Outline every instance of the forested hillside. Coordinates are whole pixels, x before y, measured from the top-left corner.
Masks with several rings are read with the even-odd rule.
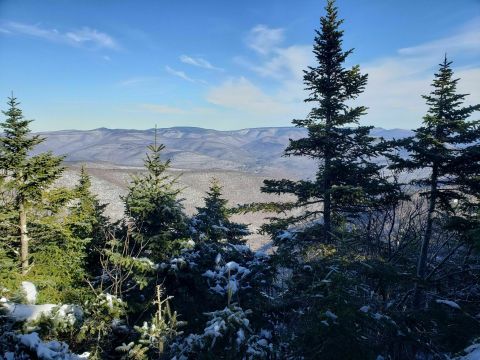
[[[126,131],[122,147],[92,138],[115,132],[103,129],[70,135],[86,137],[84,155],[130,160],[137,157],[147,134],[150,145],[143,151],[143,171],[133,174],[121,199],[126,213],[118,222],[105,216],[105,206],[91,190],[92,180],[85,167],[80,168],[77,180],[67,188],[57,184],[65,169],[63,151],[68,149],[70,160],[78,160],[71,136],[58,140],[55,153],[45,150],[48,142],[41,134],[32,134],[19,102],[13,95],[8,99],[0,127],[0,357],[6,359],[370,359],[375,360],[432,359],[479,360],[480,356],[480,121],[476,120],[480,105],[464,105],[469,96],[458,92],[453,62],[445,55],[432,77],[430,93],[421,95],[428,109],[419,128],[397,137],[379,137],[372,127],[359,124],[368,109],[362,105],[362,94],[368,86],[368,76],[357,66],[346,66],[354,61],[354,51],[343,47],[343,23],[334,0],[328,0],[312,42],[316,64],[304,70],[304,84],[311,111],[303,118],[292,120],[296,129],[243,131],[273,131],[273,138],[256,145],[259,153],[286,140],[284,165],[297,157],[315,165],[314,176],[265,179],[260,191],[273,201],[254,200],[234,207],[226,200],[224,184],[213,177],[199,207],[187,216],[177,173],[171,171],[175,157],[168,151],[174,134],[185,134],[183,148],[200,151],[196,146],[209,146],[192,139],[208,131],[199,129],[138,132]],[[270,252],[254,251],[245,242],[249,227],[234,220],[235,215],[247,213],[258,217],[270,214],[259,230],[274,244]],[[244,153],[227,152],[216,143],[210,144],[211,159],[198,158],[199,165],[214,158],[241,164],[244,156],[257,157],[246,142]],[[233,131],[224,145],[234,142]],[[274,137],[285,130],[282,141]],[[270,166],[268,158],[257,158]]]
[[[267,173],[282,174],[295,177],[310,177],[315,171],[315,162],[305,158],[286,159],[281,156],[290,139],[299,139],[307,134],[304,128],[289,127],[267,128],[256,128],[231,131],[222,131],[199,128],[177,127],[157,130],[157,138],[166,146],[164,157],[171,159],[173,168],[185,170],[233,170],[254,173]],[[33,151],[38,152],[52,151],[57,155],[65,155],[65,162],[80,163],[94,163],[138,167],[142,165],[146,145],[152,144],[155,130],[130,130],[101,128],[87,131],[70,130],[38,133],[47,139]],[[371,130],[373,136],[388,139],[408,137],[413,134],[410,130],[376,128]]]

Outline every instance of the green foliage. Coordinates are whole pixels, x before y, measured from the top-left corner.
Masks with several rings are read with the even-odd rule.
[[[132,342],[127,345],[124,344],[115,350],[126,353],[123,357],[125,359],[137,359],[160,358],[165,352],[167,344],[181,334],[177,329],[185,323],[178,321],[176,312],[172,312],[170,308],[169,301],[173,297],[164,297],[162,287],[159,285],[156,286],[156,299],[154,303],[157,309],[150,322],[144,322],[142,326],[134,326],[135,331],[139,334],[139,338],[136,342]]]
[[[97,275],[101,267],[100,260],[102,250],[105,246],[106,241],[110,226],[107,218],[104,214],[106,205],[100,203],[96,195],[92,194],[91,189],[91,180],[84,166],[81,166],[79,182],[73,190],[75,199],[73,204],[69,206],[69,211],[68,216],[65,220],[65,225],[71,232],[73,236],[86,242],[86,245],[84,250],[87,255],[85,265],[89,275]]]
[[[423,126],[415,130],[415,137],[399,140],[395,144],[406,148],[411,156],[406,159],[394,156],[392,168],[411,171],[419,169],[430,168],[431,172],[428,176],[412,180],[412,184],[420,186],[422,189],[426,188],[424,194],[435,198],[435,207],[453,213],[457,210],[462,210],[472,205],[467,195],[479,196],[477,180],[480,173],[480,159],[478,151],[480,136],[479,121],[468,121],[471,114],[480,109],[480,104],[476,105],[462,106],[468,94],[458,94],[456,88],[460,79],[453,79],[454,74],[451,68],[452,62],[445,57],[444,61],[440,65],[432,84],[433,89],[430,94],[422,96],[430,108],[423,119]]]
[[[113,352],[115,335],[113,330],[122,324],[120,319],[123,319],[126,309],[126,304],[115,296],[110,294],[100,293],[91,301],[86,302],[84,307],[85,319],[81,327],[77,337],[78,341],[83,343],[91,352],[89,359],[103,359],[105,354]]]
[[[292,194],[298,199],[287,207],[291,208],[303,208],[301,215],[293,215],[289,217],[274,217],[271,224],[263,228],[272,235],[290,225],[318,219],[322,214],[324,223],[319,234],[326,243],[331,242],[335,227],[344,218],[379,207],[396,199],[398,189],[381,174],[382,166],[373,162],[373,158],[382,154],[383,149],[370,134],[372,127],[358,126],[359,118],[367,111],[364,106],[350,107],[351,101],[356,99],[363,91],[367,82],[367,76],[360,73],[359,67],[345,68],[344,65],[352,50],[342,50],[343,32],[340,27],[344,20],[339,20],[334,1],[328,1],[326,8],[326,15],[320,19],[321,29],[316,32],[313,51],[317,64],[305,71],[304,80],[305,87],[310,93],[305,101],[314,105],[306,119],[292,121],[298,127],[305,127],[308,131],[308,136],[297,140],[291,140],[284,154],[288,156],[305,156],[318,161],[318,170],[314,180],[265,180],[262,192],[273,194]]]
[[[63,157],[54,156],[51,152],[30,156],[30,154],[38,144],[42,143],[44,139],[37,135],[31,137],[29,126],[32,120],[25,120],[16,100],[12,94],[7,103],[10,108],[2,113],[8,118],[0,126],[3,130],[3,134],[0,138],[0,177],[3,187],[14,195],[10,215],[5,218],[11,220],[13,212],[17,218],[17,231],[19,235],[19,256],[22,266],[22,274],[25,275],[29,269],[29,241],[27,225],[30,207],[42,198],[42,193],[49,188],[54,181],[61,176],[63,169],[61,165]]]
[[[228,207],[228,200],[222,198],[222,187],[216,179],[213,179],[208,192],[204,199],[205,205],[202,207],[197,207],[197,214],[192,219],[192,226],[194,230],[193,238],[198,241],[210,241],[217,242],[222,240],[231,243],[243,243],[242,238],[249,234],[247,226],[243,224],[239,224],[231,221],[230,218],[235,210]]]
[[[251,310],[244,310],[235,303],[226,307],[222,310],[213,311],[205,314],[208,318],[202,334],[191,334],[180,342],[173,344],[172,351],[176,358],[181,359],[193,358],[200,359],[269,359],[273,354],[273,345],[268,342],[270,333],[264,332],[256,335],[251,327],[248,317],[252,312]]]
[[[155,267],[154,263],[149,259],[145,257],[139,257],[143,250],[143,244],[136,242],[128,233],[125,238],[118,239],[113,237],[107,241],[105,247],[102,251],[101,260],[103,274],[102,275],[102,285],[104,289],[118,297],[125,298],[131,292],[137,292],[147,286],[153,278]]]
[[[36,219],[31,223],[30,234],[34,240],[31,244],[31,257],[33,266],[27,276],[29,280],[36,284],[39,290],[39,301],[44,302],[77,303],[82,302],[89,291],[85,282],[87,274],[86,267],[86,248],[90,240],[77,237],[71,230],[70,213],[65,205],[75,199],[75,192],[71,190],[58,188],[44,193],[41,201],[36,203],[36,207],[31,209]]]
[[[176,178],[166,173],[170,165],[170,160],[163,162],[160,157],[162,151],[165,147],[163,144],[159,145],[155,144],[148,147],[149,152],[144,162],[146,173],[138,176],[133,177],[128,193],[124,198],[126,213],[133,221],[134,229],[146,244],[146,250],[150,251],[152,259],[162,259],[175,247],[174,242],[187,235],[187,219],[178,196],[181,191],[178,187]]]

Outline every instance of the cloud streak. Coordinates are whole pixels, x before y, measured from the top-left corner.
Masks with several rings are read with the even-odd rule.
[[[149,83],[157,81],[161,79],[161,77],[157,76],[138,76],[140,77],[135,77],[129,78],[118,83],[118,85],[127,87],[142,84]]]
[[[193,57],[186,55],[181,55],[179,59],[183,63],[202,68],[210,70],[223,71],[223,69],[215,66],[213,65],[208,61],[202,58],[198,57]]]
[[[95,49],[104,49],[117,50],[119,49],[119,45],[113,37],[107,34],[88,27],[83,27],[72,31],[62,32],[56,29],[52,29],[41,27],[42,26],[9,21],[11,22],[2,23],[1,33],[9,35],[23,35],[41,39],[48,41],[79,47],[83,47]]]
[[[167,72],[168,73],[172,75],[180,78],[186,81],[194,83],[197,81],[190,77],[185,73],[185,72],[177,70],[174,69],[169,66],[166,66],[165,69]]]

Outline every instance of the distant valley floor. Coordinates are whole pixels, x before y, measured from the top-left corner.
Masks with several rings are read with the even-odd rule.
[[[183,202],[187,215],[195,214],[195,207],[203,205],[203,198],[212,178],[218,179],[224,188],[224,197],[229,200],[231,206],[247,203],[256,202],[278,200],[278,197],[261,193],[260,189],[266,176],[239,171],[219,170],[173,170],[169,172],[175,176],[179,176],[179,185],[182,189]],[[87,163],[86,166],[92,178],[92,190],[98,197],[101,203],[108,204],[106,210],[108,216],[113,220],[119,220],[124,214],[124,209],[121,197],[127,194],[127,187],[132,175],[141,173],[142,168],[136,167],[119,166],[104,164]],[[234,215],[233,220],[248,224],[252,234],[247,239],[250,246],[254,249],[258,249],[268,245],[269,240],[266,236],[258,235],[257,231],[262,223],[266,221],[266,214],[252,214]],[[69,187],[77,183],[80,164],[69,164],[58,185]]]

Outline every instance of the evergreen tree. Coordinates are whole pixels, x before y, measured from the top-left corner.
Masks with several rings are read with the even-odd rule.
[[[194,231],[194,237],[199,240],[218,242],[222,240],[232,243],[237,243],[242,242],[242,237],[249,234],[247,225],[231,222],[230,218],[234,210],[228,207],[228,200],[222,198],[222,187],[216,179],[213,179],[206,197],[204,199],[205,204],[204,207],[197,207],[197,215],[192,218],[192,223]]]
[[[29,266],[29,239],[27,227],[29,210],[32,204],[39,200],[43,191],[49,187],[62,173],[63,169],[61,165],[63,157],[54,156],[51,152],[42,153],[34,156],[28,156],[36,146],[46,140],[37,135],[30,136],[29,124],[33,120],[26,120],[18,106],[19,104],[12,94],[7,103],[10,108],[2,113],[7,117],[6,121],[0,124],[4,133],[0,140],[0,175],[6,182],[6,186],[15,193],[15,210],[18,216],[18,225],[20,241],[20,259],[23,276],[27,273]]]
[[[412,171],[422,169],[430,169],[428,175],[413,180],[412,184],[419,186],[423,189],[422,194],[428,198],[428,208],[425,232],[422,240],[420,253],[417,266],[417,277],[424,280],[426,272],[429,247],[435,223],[435,214],[440,210],[446,211],[451,215],[455,214],[456,210],[463,210],[463,214],[456,218],[456,227],[469,227],[473,224],[464,221],[470,212],[473,216],[472,220],[474,225],[478,218],[478,206],[477,208],[479,190],[478,181],[480,170],[480,156],[478,142],[480,138],[479,121],[467,121],[473,112],[480,110],[480,105],[462,106],[467,94],[458,94],[456,89],[459,79],[454,79],[450,61],[445,57],[432,83],[433,90],[427,95],[422,96],[429,107],[427,114],[423,117],[423,126],[417,129],[414,136],[397,142],[409,151],[409,158],[391,157],[395,161],[391,168]],[[477,202],[472,203],[472,196],[477,196]]]
[[[166,172],[170,166],[170,160],[161,161],[161,153],[165,148],[164,144],[157,145],[155,133],[155,143],[149,146],[144,165],[147,172],[138,176],[134,176],[127,195],[124,198],[126,213],[132,220],[136,234],[145,238],[148,243],[148,248],[156,258],[165,256],[164,251],[172,247],[175,241],[186,235],[187,231],[187,218],[184,213],[181,201],[178,197],[181,191],[177,183],[178,178],[172,176]]]
[[[96,195],[92,194],[91,189],[91,179],[85,167],[83,165],[80,170],[80,177],[77,185],[73,190],[75,199],[75,203],[70,209],[69,215],[66,222],[74,237],[87,240],[86,250],[87,256],[87,269],[91,274],[100,271],[100,254],[106,242],[108,226],[108,220],[104,213],[107,204],[100,204]]]
[[[324,242],[330,243],[335,225],[340,223],[344,218],[378,205],[384,193],[394,190],[393,186],[379,175],[382,167],[371,160],[380,154],[380,148],[370,134],[372,127],[358,126],[359,118],[367,111],[364,106],[352,107],[348,105],[362,93],[367,82],[367,75],[361,75],[358,65],[348,69],[343,66],[352,50],[342,51],[343,31],[339,28],[344,21],[338,19],[337,9],[333,0],[329,0],[326,7],[326,15],[320,19],[321,29],[316,32],[313,51],[318,64],[304,71],[304,81],[306,88],[310,93],[305,101],[314,105],[307,118],[292,121],[298,127],[305,127],[308,131],[308,136],[297,140],[291,140],[284,154],[288,156],[307,156],[319,162],[318,170],[314,180],[265,180],[262,192],[277,194],[294,194],[298,200],[293,203],[274,204],[270,209],[281,211],[307,207],[301,215],[287,218],[278,218],[266,229],[273,233],[291,224],[316,219],[319,214],[323,214],[322,236]],[[324,208],[319,210],[322,203]]]

